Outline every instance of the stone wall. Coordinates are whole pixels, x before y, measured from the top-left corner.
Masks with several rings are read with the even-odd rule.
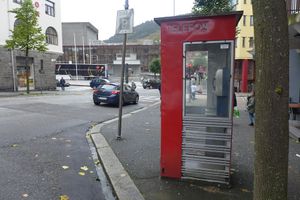
[[[9,91],[13,91],[13,73],[11,59],[11,52],[8,50],[4,48],[0,47],[0,90]]]
[[[30,50],[29,57],[33,58],[33,68],[34,86],[34,90],[56,90],[55,67],[55,61],[59,55],[58,53],[47,52],[45,53],[41,53]],[[11,60],[11,52],[3,47],[0,47],[0,91],[14,91],[13,72],[13,68]],[[20,64],[16,62],[16,57],[20,57],[24,56],[24,52],[19,51],[15,50],[17,51],[13,51],[14,63],[14,69],[16,77],[15,80],[16,88],[18,88],[17,68]],[[41,69],[41,62],[43,66]]]

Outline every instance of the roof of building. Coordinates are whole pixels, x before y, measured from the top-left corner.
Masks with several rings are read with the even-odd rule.
[[[62,22],[62,25],[84,25],[90,28],[95,32],[98,34],[98,32],[99,32],[97,28],[89,22]]]

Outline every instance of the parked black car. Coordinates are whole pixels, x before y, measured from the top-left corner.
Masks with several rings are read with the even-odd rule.
[[[103,85],[110,82],[108,79],[102,78],[97,77],[97,78],[92,79],[90,82],[90,87],[92,88],[96,88],[100,86],[101,85]]]
[[[93,100],[95,105],[99,105],[101,103],[105,103],[114,105],[118,105],[119,104],[120,84],[116,83],[108,83],[98,87],[95,91],[94,89],[93,98]],[[124,84],[123,97],[123,104],[125,104],[132,103],[137,104],[139,100],[139,95],[130,85],[126,84]]]
[[[144,89],[148,89],[146,88],[153,89],[159,89],[161,83],[160,80],[152,79],[146,79],[144,80],[143,80],[142,84]]]

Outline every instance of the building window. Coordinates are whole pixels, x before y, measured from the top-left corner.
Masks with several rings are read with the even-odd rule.
[[[46,0],[45,5],[45,13],[48,15],[55,17],[55,6],[54,2],[47,0]]]
[[[13,0],[14,3],[22,4],[22,0]]]
[[[246,38],[244,36],[242,39],[242,47],[245,48],[245,42]]]
[[[246,15],[243,15],[243,26],[246,26]]]
[[[253,15],[251,15],[250,18],[250,26],[253,26],[254,22],[253,24]]]
[[[56,45],[58,45],[58,36],[56,30],[52,27],[48,27],[46,31],[46,43]]]
[[[249,39],[249,48],[253,48],[254,46],[254,39],[255,38],[251,37]]]
[[[247,0],[244,0],[244,4],[247,4]]]
[[[239,47],[238,46],[237,44],[238,42],[238,38],[235,38],[235,48]]]

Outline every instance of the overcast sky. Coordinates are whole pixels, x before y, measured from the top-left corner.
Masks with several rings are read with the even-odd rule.
[[[125,0],[61,0],[61,12],[62,22],[91,22],[99,31],[99,40],[103,40],[107,39],[115,34],[117,10],[123,10],[124,8]],[[173,4],[174,0],[129,0],[129,8],[134,8],[134,24],[135,26],[149,20],[153,20],[153,18],[158,17],[173,16]],[[192,9],[194,0],[175,0],[175,15],[190,13]]]

